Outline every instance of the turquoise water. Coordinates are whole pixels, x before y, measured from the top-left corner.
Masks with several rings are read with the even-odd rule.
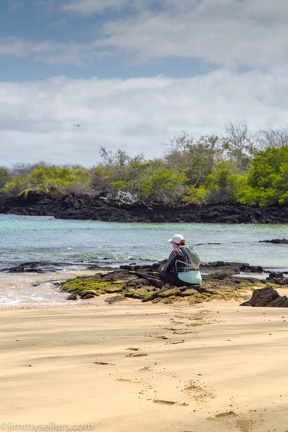
[[[44,261],[51,264],[53,270],[42,273],[12,273],[0,271],[0,307],[35,305],[73,305],[78,303],[66,301],[67,294],[58,291],[55,282],[75,277],[80,272],[87,272],[87,265],[92,263],[116,266],[127,263],[148,263],[161,261],[167,257],[171,250],[171,246],[168,241],[175,233],[182,233],[190,244],[196,247],[203,263],[216,261],[243,262],[253,265],[262,266],[266,270],[272,270],[288,272],[287,245],[260,243],[261,239],[288,238],[288,225],[233,225],[211,224],[146,224],[142,223],[130,224],[89,221],[58,220],[48,217],[32,217],[12,215],[0,215],[0,270],[32,261]]]
[[[287,245],[280,245],[265,243],[259,241],[277,238],[288,238],[288,224],[262,225],[193,224],[189,223],[178,224],[132,223],[116,223],[93,221],[58,220],[50,217],[35,217],[11,215],[0,215],[0,269],[6,268],[28,261],[51,261],[61,263],[67,263],[78,266],[93,262],[111,263],[115,265],[119,265],[128,261],[159,261],[167,257],[171,247],[167,240],[175,233],[182,233],[189,243],[196,247],[200,255],[202,262],[208,262],[222,260],[244,262],[253,265],[260,265],[267,269],[288,270]]]

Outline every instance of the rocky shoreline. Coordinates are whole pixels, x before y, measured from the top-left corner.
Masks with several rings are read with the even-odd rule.
[[[75,195],[74,193],[64,196],[54,196],[50,194],[41,194],[30,192],[26,197],[23,195],[15,197],[10,197],[0,193],[0,213],[5,214],[12,214],[36,216],[51,216],[60,219],[91,220],[111,222],[138,222],[179,223],[183,222],[190,223],[227,223],[231,224],[248,223],[263,223],[267,224],[284,223],[288,223],[288,207],[283,206],[265,207],[261,208],[244,206],[233,204],[204,205],[200,206],[190,204],[178,206],[156,205],[156,204],[149,206],[139,203],[128,203],[118,200],[107,199],[103,194],[95,195]]]
[[[143,302],[152,302],[173,303],[177,301],[185,300],[191,303],[197,303],[206,302],[214,299],[237,300],[242,306],[281,307],[288,307],[288,300],[286,296],[281,297],[274,289],[288,286],[288,278],[282,273],[268,273],[261,267],[256,267],[243,263],[224,262],[220,261],[201,265],[203,281],[200,285],[167,288],[163,288],[159,278],[159,273],[164,261],[148,265],[124,265],[117,268],[101,267],[96,263],[88,268],[97,272],[93,275],[77,277],[56,284],[60,290],[67,293],[67,300],[85,300],[94,298],[104,294],[109,295],[106,300],[110,304],[129,298],[137,299]],[[3,270],[12,273],[38,272],[43,273],[51,271],[53,265],[57,269],[56,263],[36,262],[31,262]],[[254,275],[265,272],[266,278],[261,280]],[[247,295],[250,296],[253,291],[252,299],[248,300]]]
[[[59,285],[61,290],[69,293],[68,300],[93,298],[103,294],[113,294],[107,300],[110,304],[128,298],[138,299],[144,302],[161,302],[170,304],[184,299],[192,303],[200,303],[210,301],[214,299],[237,300],[244,306],[258,306],[258,302],[252,303],[247,302],[247,292],[255,290],[260,292],[257,299],[261,299],[260,306],[288,307],[288,300],[286,296],[282,297],[276,292],[274,288],[288,286],[288,279],[281,273],[270,273],[265,280],[253,277],[253,271],[265,272],[263,268],[259,267],[255,268],[243,263],[221,262],[210,263],[202,265],[201,269],[203,281],[201,285],[185,286],[168,288],[162,287],[159,277],[159,273],[165,261],[150,265],[126,265],[108,272],[100,272],[92,276],[67,280]],[[270,304],[271,296],[261,296],[262,290],[267,291],[273,290],[275,295],[272,295],[273,300],[278,297],[274,304]],[[251,272],[251,276],[239,277],[241,272],[247,273]]]

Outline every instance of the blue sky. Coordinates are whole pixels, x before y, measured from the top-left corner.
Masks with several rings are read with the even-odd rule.
[[[99,162],[99,150],[101,146],[113,151],[124,148],[131,157],[142,153],[147,159],[164,156],[165,145],[184,131],[196,139],[203,135],[222,134],[227,124],[245,122],[253,130],[287,127],[288,101],[287,29],[288,3],[280,0],[116,0],[2,0],[0,19],[0,124],[1,166],[12,166],[17,163],[33,163],[44,161],[60,165],[75,164],[91,167]]]

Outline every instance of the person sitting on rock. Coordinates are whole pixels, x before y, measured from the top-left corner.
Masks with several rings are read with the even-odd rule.
[[[169,241],[171,244],[173,249],[170,254],[167,261],[159,274],[160,280],[165,288],[196,285],[200,285],[202,281],[201,273],[199,269],[200,259],[198,254],[194,248],[186,244],[184,237],[180,234],[175,234]]]

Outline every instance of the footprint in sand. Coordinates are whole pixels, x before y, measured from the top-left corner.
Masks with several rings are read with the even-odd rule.
[[[252,418],[254,419],[245,418],[244,416],[241,416],[232,411],[226,411],[228,412],[224,412],[217,414],[213,417],[208,417],[207,420],[210,421],[229,421],[229,423],[233,429],[233,431],[235,427],[236,429],[242,432],[252,432],[255,426],[263,423],[263,419],[259,418],[259,419]],[[234,423],[234,427],[233,427],[233,423]]]
[[[192,315],[191,314],[179,315],[175,315],[175,318],[181,318],[186,320],[185,326],[188,327],[200,326],[202,325],[211,324],[216,321],[213,317],[211,311],[207,310],[201,310]]]
[[[126,357],[139,357],[148,356],[148,354],[142,353],[131,353],[125,356]]]
[[[207,399],[215,398],[215,391],[212,389],[207,389],[205,385],[203,384],[199,384],[195,381],[191,380],[184,388],[182,391],[186,393],[188,395],[194,398],[199,403],[203,402]]]
[[[170,340],[166,342],[165,345],[174,344],[178,344],[186,342],[184,340],[176,341]]]
[[[142,373],[143,372],[151,372],[152,370],[150,366],[146,366],[146,367],[141,368],[137,371],[140,372]]]
[[[220,413],[215,415],[215,418],[219,419],[226,418],[237,417],[237,414],[232,411],[228,411],[230,412],[226,412]]]
[[[116,381],[123,382],[131,383],[136,384],[141,384],[141,381],[129,379],[121,378],[117,378]]]
[[[160,335],[151,335],[149,336],[154,337],[160,339],[167,340],[168,338],[169,337],[162,335],[164,336]]]
[[[178,403],[175,401],[164,400],[154,399],[153,402],[154,403],[166,405],[171,405],[184,406],[188,406],[188,404],[186,403]]]
[[[174,401],[163,400],[155,399],[154,401],[153,399],[153,403],[168,405],[173,405],[177,403]]]
[[[142,353],[138,353],[136,352],[140,350],[140,348],[136,347],[130,347],[126,348],[126,350],[133,351],[132,353],[126,355],[125,357],[141,357],[146,356],[149,354]]]

